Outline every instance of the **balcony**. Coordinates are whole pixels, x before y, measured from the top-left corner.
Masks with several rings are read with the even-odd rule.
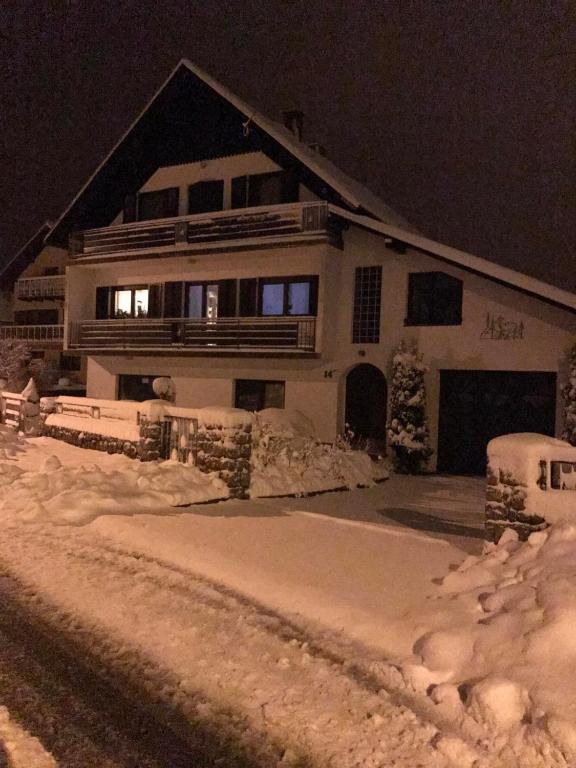
[[[22,300],[65,299],[65,283],[66,279],[64,275],[57,275],[55,276],[46,276],[27,278],[22,278],[16,281],[15,292],[15,298]]]
[[[315,352],[315,335],[316,317],[284,317],[220,318],[216,320],[179,318],[171,319],[124,319],[84,321],[71,324],[68,348],[93,353],[99,352],[138,351],[152,352],[157,351],[223,356],[247,353],[253,356],[282,356],[293,353],[307,355]]]
[[[51,346],[62,346],[64,335],[64,325],[46,325],[0,325],[0,340],[4,340],[25,341],[32,345]]]
[[[245,249],[265,245],[277,245],[338,239],[339,234],[328,214],[327,203],[294,203],[282,205],[220,211],[177,218],[137,222],[75,233],[70,239],[70,258],[86,261],[97,261],[106,257],[133,258],[153,252],[157,255],[169,255],[175,252],[192,252]]]

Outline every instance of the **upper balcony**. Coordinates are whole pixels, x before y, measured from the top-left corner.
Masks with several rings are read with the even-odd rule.
[[[16,281],[15,290],[15,297],[20,300],[33,300],[56,299],[63,300],[65,297],[65,275],[52,275],[50,276],[43,276],[26,278],[22,278]]]
[[[141,255],[169,255],[175,252],[191,252],[233,250],[306,242],[324,241],[339,242],[339,233],[328,215],[328,205],[323,202],[309,202],[226,210],[158,220],[143,221],[83,231],[72,235],[70,239],[70,254],[72,258],[87,261],[97,261],[111,257],[127,259],[137,258]]]

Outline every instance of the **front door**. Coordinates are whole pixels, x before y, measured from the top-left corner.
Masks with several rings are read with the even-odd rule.
[[[386,444],[386,428],[387,384],[384,374],[375,366],[368,364],[360,364],[351,370],[346,377],[346,392],[345,421],[348,429],[353,435],[352,442],[355,447],[363,448],[375,453],[384,452]]]

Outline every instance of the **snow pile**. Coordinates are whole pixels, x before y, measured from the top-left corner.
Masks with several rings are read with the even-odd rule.
[[[438,600],[425,623],[432,629],[421,636],[414,646],[415,655],[400,668],[404,683],[413,690],[427,693],[440,716],[480,743],[490,737],[494,744],[536,744],[548,739],[569,765],[576,765],[576,535],[576,525],[565,522],[532,534],[522,545],[513,531],[506,531],[497,545],[488,545],[485,554],[468,558],[443,580]],[[547,765],[566,765],[561,759],[554,762],[551,757]]]
[[[7,459],[12,459],[16,458],[18,454],[24,451],[26,446],[26,441],[12,429],[3,425],[0,425],[0,460]]]
[[[120,456],[113,457],[112,467],[104,469],[97,464],[64,467],[56,456],[47,456],[37,471],[27,471],[12,463],[0,462],[0,518],[9,519],[15,517],[23,521],[36,522],[48,520],[58,524],[85,524],[101,514],[128,514],[157,512],[159,508],[180,506],[226,498],[229,494],[227,486],[214,474],[205,474],[193,467],[170,461],[143,463]]]
[[[374,475],[372,462],[368,454],[350,450],[345,443],[338,441],[333,444],[323,444],[317,440],[311,423],[300,411],[270,408],[256,413],[253,430],[251,497],[257,497],[309,493],[346,487],[350,488],[373,485]]]

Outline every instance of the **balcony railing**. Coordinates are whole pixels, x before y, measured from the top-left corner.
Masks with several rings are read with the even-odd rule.
[[[278,243],[331,237],[335,233],[334,226],[329,221],[327,204],[311,202],[219,211],[169,219],[137,222],[74,233],[70,239],[70,253],[73,258],[88,257],[97,258],[120,254],[133,255],[152,250],[159,253],[178,251],[204,250],[235,246],[239,247],[262,243]]]
[[[62,345],[64,336],[64,326],[55,324],[51,325],[0,325],[0,340],[19,340],[34,343]]]
[[[65,296],[65,283],[66,279],[64,275],[59,275],[55,276],[45,276],[29,278],[22,278],[16,281],[15,295],[17,299],[24,300],[51,299],[63,299]]]
[[[220,318],[216,320],[179,318],[171,319],[129,319],[84,321],[71,324],[68,345],[70,349],[89,350],[166,350],[177,351],[182,350],[199,351],[203,353],[244,351],[251,352],[315,352],[315,331],[316,317],[301,317],[286,317]]]

